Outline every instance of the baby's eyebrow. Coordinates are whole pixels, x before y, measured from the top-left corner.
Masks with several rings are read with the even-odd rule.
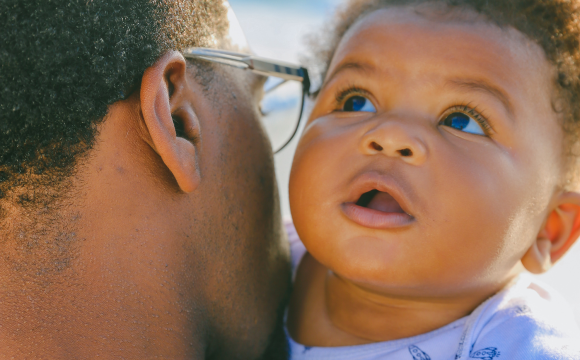
[[[483,92],[491,95],[501,101],[507,110],[510,115],[513,115],[513,107],[508,96],[503,90],[484,80],[462,79],[454,79],[447,81],[450,86],[459,88],[464,90],[467,89],[467,90]]]
[[[373,65],[367,63],[363,63],[351,61],[350,62],[346,62],[337,67],[326,79],[325,84],[327,84],[335,77],[342,72],[348,70],[355,70],[355,71],[367,74],[373,72],[375,68]]]

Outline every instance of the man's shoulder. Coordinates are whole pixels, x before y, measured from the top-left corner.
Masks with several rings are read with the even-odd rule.
[[[520,289],[509,292],[503,298],[498,301],[492,314],[488,317],[483,317],[484,323],[473,342],[470,352],[470,358],[481,359],[576,359],[580,360],[580,330],[575,322],[573,312],[562,297],[552,289],[526,274],[520,284]]]

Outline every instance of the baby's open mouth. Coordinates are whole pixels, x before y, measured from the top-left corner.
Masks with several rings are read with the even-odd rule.
[[[363,194],[356,203],[356,205],[362,207],[371,209],[387,213],[405,213],[397,201],[389,194],[375,189],[370,191]]]
[[[406,201],[406,195],[394,180],[386,176],[373,172],[368,172],[358,177],[351,186],[350,197],[348,201],[341,204],[342,212],[348,219],[357,224],[366,228],[387,230],[390,229],[398,229],[412,225],[417,221],[415,217],[409,213],[409,205]]]

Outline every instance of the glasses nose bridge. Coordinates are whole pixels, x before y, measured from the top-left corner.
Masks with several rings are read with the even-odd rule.
[[[381,155],[393,158],[398,158],[412,165],[422,165],[427,159],[429,153],[426,138],[427,134],[424,128],[427,124],[424,118],[415,114],[399,113],[388,113],[376,116],[374,125],[367,131],[363,135],[360,142],[360,152],[366,155]]]

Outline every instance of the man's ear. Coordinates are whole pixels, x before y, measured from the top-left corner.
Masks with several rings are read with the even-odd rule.
[[[522,262],[528,271],[537,274],[545,272],[566,253],[575,242],[580,235],[580,194],[575,192],[565,192],[560,194],[555,207],[548,215],[544,225],[538,235],[536,240],[529,249],[522,259]]]
[[[146,70],[142,79],[140,94],[140,104],[143,118],[152,146],[176,180],[181,190],[187,193],[194,191],[200,183],[201,179],[198,167],[195,146],[199,137],[199,124],[191,103],[191,92],[186,77],[186,62],[183,56],[177,51],[171,51],[162,57],[153,65]]]

